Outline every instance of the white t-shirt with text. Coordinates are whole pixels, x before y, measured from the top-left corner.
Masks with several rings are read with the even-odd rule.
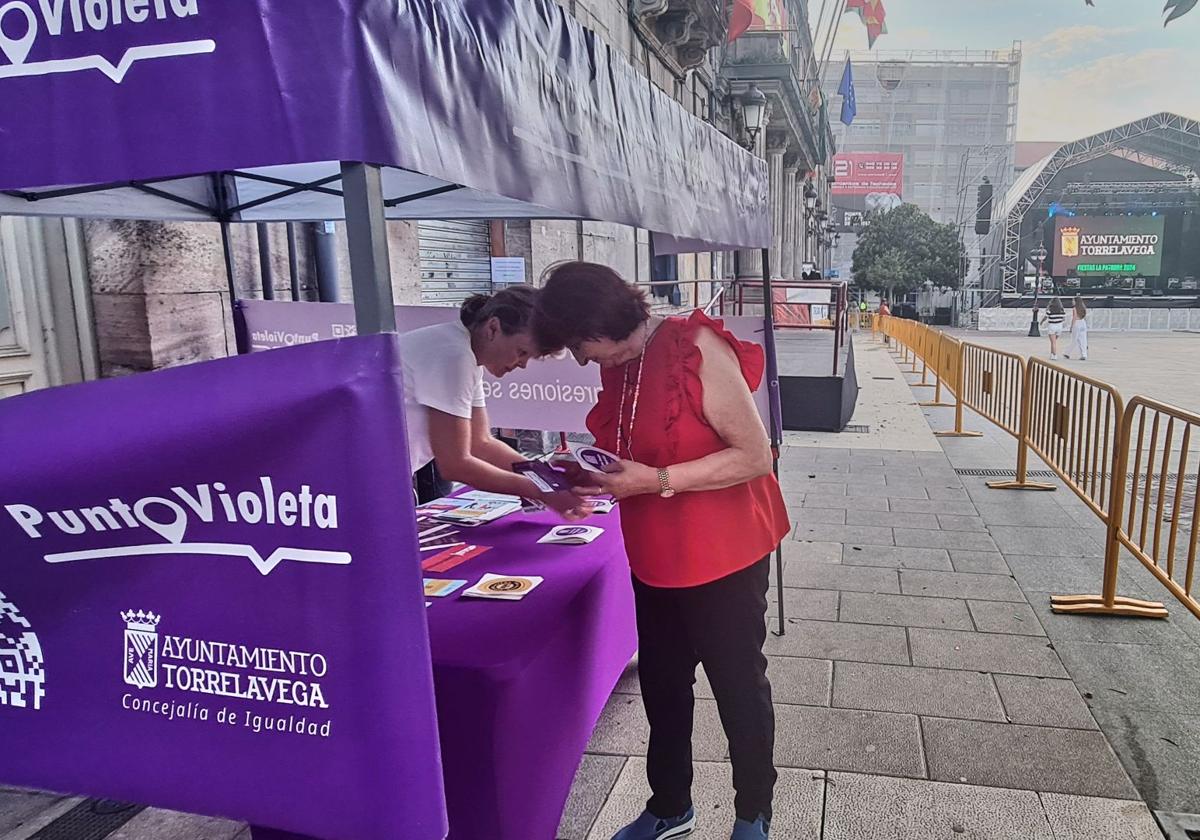
[[[476,362],[467,328],[456,321],[426,327],[402,334],[399,338],[403,377],[408,446],[412,469],[416,471],[430,462],[434,458],[429,433],[429,408],[460,418],[471,419],[474,408],[486,406],[482,368]]]

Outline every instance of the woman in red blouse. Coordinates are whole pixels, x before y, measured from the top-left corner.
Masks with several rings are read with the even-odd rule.
[[[606,266],[577,262],[556,266],[539,296],[534,329],[545,351],[567,347],[581,364],[600,363],[603,389],[587,423],[598,444],[622,458],[605,475],[575,472],[581,495],[610,495],[619,500],[624,539],[633,575],[639,638],[639,678],[651,733],[646,767],[653,795],[641,817],[618,833],[613,840],[661,840],[684,836],[693,830],[691,742],[696,664],[704,664],[729,742],[736,796],[733,840],[759,840],[768,836],[775,771],[773,764],[774,716],[763,647],[770,553],[791,528],[778,484],[772,475],[769,441],[752,396],[765,371],[762,348],[740,340],[699,311],[686,318],[652,318],[644,295]]]

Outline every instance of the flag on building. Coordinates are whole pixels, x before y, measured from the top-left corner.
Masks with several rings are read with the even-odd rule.
[[[840,119],[847,126],[851,125],[856,115],[856,98],[850,58],[847,56],[845,65],[838,92],[842,97],[842,103]]]
[[[886,13],[882,0],[847,0],[845,12],[857,12],[868,33],[868,44],[869,48],[874,46],[875,42],[880,35],[887,33],[886,20]]]
[[[785,0],[733,0],[730,18],[728,42],[732,42],[747,31],[770,31],[787,33],[789,29],[789,19]]]

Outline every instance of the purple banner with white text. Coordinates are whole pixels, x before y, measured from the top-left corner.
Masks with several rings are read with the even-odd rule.
[[[332,840],[441,840],[447,831],[424,599],[421,593],[396,336],[368,336],[50,390],[0,401],[0,545],[4,546],[0,592],[0,783],[115,799],[238,820]]]
[[[490,419],[495,427],[563,432],[586,432],[586,416],[596,403],[601,388],[599,366],[580,367],[573,358],[547,359],[531,361],[525,370],[515,370],[500,381],[485,372],[484,381]],[[238,300],[234,310],[239,349],[244,353],[350,336],[356,333],[353,305],[347,304]],[[458,318],[459,310],[453,307],[396,306],[397,330],[404,332]],[[724,319],[725,325],[741,339],[763,345],[763,327],[761,318],[732,317]],[[768,400],[765,380],[754,396],[765,424],[768,414]]]

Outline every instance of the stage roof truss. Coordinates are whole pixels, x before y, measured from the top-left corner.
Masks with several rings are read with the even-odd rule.
[[[1000,270],[1001,288],[1004,293],[1017,293],[1021,267],[1022,225],[1029,210],[1043,205],[1043,195],[1054,180],[1065,168],[1114,154],[1185,177],[1200,174],[1200,122],[1179,115],[1163,112],[1066,144],[1025,171],[1005,196],[997,214],[1002,221],[1002,236]]]

